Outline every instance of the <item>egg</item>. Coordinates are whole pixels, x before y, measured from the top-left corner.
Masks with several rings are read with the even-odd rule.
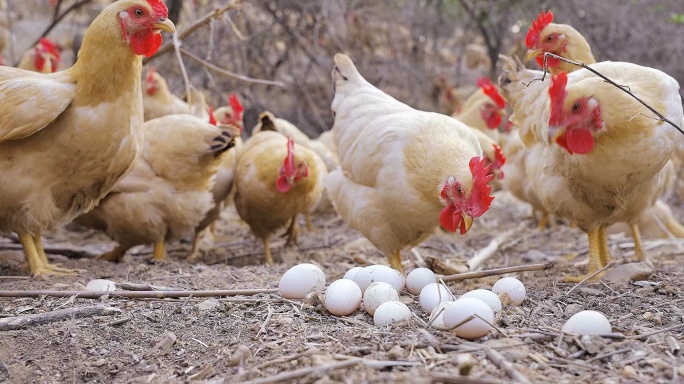
[[[612,329],[611,325],[607,318],[601,312],[590,310],[585,310],[575,314],[569,318],[563,326],[561,331],[583,335],[603,335],[611,333]]]
[[[362,269],[364,268],[362,267],[353,267],[345,273],[343,279],[353,280],[355,275]]]
[[[324,304],[327,310],[332,314],[338,316],[345,316],[351,314],[359,308],[362,298],[362,294],[358,285],[351,280],[347,279],[341,279],[335,281],[328,286],[325,295]]]
[[[375,311],[373,318],[375,326],[384,326],[392,324],[408,324],[411,316],[411,313],[408,307],[404,303],[397,301],[389,301],[380,305]]]
[[[497,294],[503,293],[507,293],[511,299],[511,303],[515,305],[520,305],[526,296],[526,292],[524,284],[519,280],[515,278],[511,277],[506,277],[497,281],[492,288],[491,291]]]
[[[364,268],[355,274],[353,279],[359,286],[363,293],[370,284],[377,282],[385,282],[391,285],[399,292],[404,289],[404,279],[400,272],[389,267],[381,265],[372,265]]]
[[[399,301],[399,295],[396,289],[390,284],[383,282],[374,282],[367,288],[363,294],[363,306],[369,315],[373,316],[377,308],[382,304],[388,301]]]
[[[427,285],[431,283],[436,283],[437,281],[436,277],[433,271],[427,268],[421,268],[423,267],[412,270],[407,276],[406,279],[406,288],[408,292],[414,295],[419,295],[422,289]]]
[[[106,291],[113,291],[116,289],[116,285],[114,281],[103,279],[95,279],[88,282],[85,288],[90,291],[99,291],[97,292]]]
[[[445,327],[443,317],[446,307],[456,302],[453,301],[449,301],[441,303],[432,311],[428,321],[428,325],[434,328],[442,330],[447,330],[446,325]]]
[[[324,273],[318,266],[308,263],[302,263],[291,268],[282,275],[279,284],[279,291],[282,296],[287,299],[301,299],[305,297],[308,292],[315,291],[320,291],[325,287],[326,281]]]
[[[479,299],[483,301],[490,306],[493,311],[496,312],[501,311],[502,307],[501,301],[497,295],[493,292],[489,290],[483,289],[475,289],[477,290],[470,291],[460,296],[460,298],[474,298]]]
[[[488,334],[494,319],[494,314],[490,306],[483,301],[475,298],[460,298],[450,305],[446,306],[443,316],[444,326],[457,336],[466,339],[476,339],[484,336]],[[475,315],[481,318],[476,317],[464,323],[463,322],[468,318]]]
[[[439,283],[430,283],[423,288],[420,293],[419,299],[419,303],[422,309],[427,313],[431,313],[433,309],[437,307],[441,303],[449,301],[453,301],[453,297],[449,291],[447,287]]]

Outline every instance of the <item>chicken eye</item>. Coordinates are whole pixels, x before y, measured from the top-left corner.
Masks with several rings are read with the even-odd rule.
[[[574,103],[572,107],[572,112],[573,112],[577,113],[581,111],[582,107],[581,103],[578,101]]]
[[[458,195],[461,196],[463,195],[463,191],[461,187],[459,186],[457,186],[456,190]]]
[[[144,14],[143,10],[138,8],[134,10],[135,15],[139,17],[142,17]]]
[[[554,35],[549,35],[546,40],[550,42],[551,41],[554,39]]]

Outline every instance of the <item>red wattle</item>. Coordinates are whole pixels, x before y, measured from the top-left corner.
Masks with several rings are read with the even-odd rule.
[[[276,183],[276,189],[281,193],[287,193],[291,188],[291,186],[284,175],[282,175],[277,178]]]
[[[587,154],[593,149],[594,145],[594,140],[593,136],[589,130],[583,129],[578,129],[574,130],[568,130],[567,135],[567,142],[568,150],[575,153],[580,154]]]
[[[486,119],[486,123],[489,129],[496,129],[501,125],[502,119],[501,115],[498,113],[493,113]]]
[[[151,30],[146,32],[137,34],[130,37],[130,44],[132,49],[136,54],[140,55],[144,55],[149,58],[155,54],[159,48],[163,40],[161,34],[157,32]]]
[[[457,230],[458,224],[461,220],[460,219],[460,214],[456,211],[456,206],[452,203],[445,207],[442,211],[440,215],[440,225],[446,230],[450,232],[454,232]],[[459,220],[454,220],[457,214]]]

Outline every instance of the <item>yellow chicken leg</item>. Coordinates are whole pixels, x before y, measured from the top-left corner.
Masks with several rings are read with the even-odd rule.
[[[75,272],[68,273],[55,271],[49,263],[44,264],[41,256],[38,251],[34,240],[34,236],[30,234],[18,234],[21,243],[23,247],[29,270],[32,275],[38,277],[44,277],[52,275],[73,275]]]
[[[312,221],[311,213],[306,213],[305,215],[306,223],[306,227],[307,231],[313,231],[314,229]]]
[[[155,243],[154,246],[153,256],[153,260],[158,261],[166,261],[167,259],[167,254],[165,249],[165,245],[163,240],[162,240]]]
[[[643,261],[647,260],[643,247],[641,240],[639,228],[637,223],[629,223],[630,230],[634,241],[634,252],[636,261]]]
[[[544,211],[541,216],[540,220],[539,221],[538,229],[541,231],[545,230],[547,225],[549,221],[549,213]]]
[[[401,272],[403,268],[402,266],[401,255],[400,251],[397,251],[388,256],[389,261],[392,268]]]
[[[86,270],[80,269],[73,269],[63,268],[57,264],[50,264],[48,260],[42,244],[42,239],[39,233],[37,233],[32,236],[35,247],[38,254],[40,258],[44,268],[60,274],[61,275],[76,275],[78,272],[82,272]]]
[[[600,233],[601,235],[601,231],[598,227],[597,229],[593,229],[587,232],[589,243],[589,255],[588,270],[586,275],[574,276],[565,276],[565,282],[579,282],[596,271],[601,268],[601,263],[602,255]],[[597,275],[592,279],[597,279],[601,277]],[[603,233],[605,237],[605,231]]]
[[[287,238],[286,245],[290,245],[292,244],[296,245],[298,244],[298,240],[299,232],[300,232],[298,223],[295,215],[290,222],[290,225],[286,233]]]
[[[264,255],[265,263],[268,265],[273,265],[274,263],[272,258],[269,240],[266,236],[266,238],[263,238],[264,251]]]
[[[612,261],[611,257],[610,250],[608,245],[606,232],[603,226],[599,228],[600,252],[600,262],[598,268],[602,268]]]
[[[120,263],[128,249],[129,248],[118,245],[116,248],[97,257],[97,259]]]

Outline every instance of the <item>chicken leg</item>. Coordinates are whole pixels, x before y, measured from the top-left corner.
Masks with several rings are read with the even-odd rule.
[[[34,236],[25,232],[24,234],[17,234],[22,245],[25,255],[30,273],[34,276],[39,277],[44,277],[52,275],[73,275],[74,273],[68,273],[56,271],[52,268],[53,266],[48,263],[44,263],[38,251],[34,240]]]
[[[263,238],[264,251],[264,255],[265,263],[268,265],[272,265],[274,264],[271,253],[270,244],[269,239],[266,237]]]
[[[389,255],[388,257],[390,264],[391,267],[396,270],[400,272],[403,270],[401,259],[401,255],[400,251],[396,251]]]
[[[97,259],[120,263],[128,249],[129,248],[119,245],[116,248],[97,257]]]
[[[297,221],[297,217],[296,216],[291,219],[289,227],[286,233],[287,238],[286,245],[293,245],[291,244],[297,245],[298,243],[298,238],[300,230],[299,231],[299,226]]]
[[[643,247],[641,240],[639,228],[637,223],[629,223],[630,230],[634,241],[634,252],[636,261],[643,261],[647,260]]]
[[[314,230],[313,224],[312,221],[311,213],[306,212],[308,213],[305,214],[306,224],[306,230],[310,232]]]
[[[82,270],[63,268],[61,266],[49,263],[42,243],[42,239],[39,233],[35,233],[32,237],[36,250],[39,256],[44,268],[48,269],[61,275],[76,275],[80,271],[85,271]]]
[[[543,211],[540,219],[538,227],[539,231],[544,231],[549,221],[549,213],[545,211]]]
[[[598,228],[587,231],[589,246],[589,255],[588,270],[586,275],[574,276],[565,276],[565,282],[579,282],[583,280],[588,276],[599,270],[602,266],[602,257],[607,257],[603,254],[601,236],[601,228]],[[595,276],[594,279],[600,278],[599,276]],[[603,231],[604,239],[605,237],[605,231]]]
[[[606,232],[604,226],[599,228],[600,252],[600,262],[598,268],[602,268],[611,262],[612,258],[611,257],[610,250],[608,245]]]
[[[165,249],[165,245],[163,240],[159,241],[158,241],[154,244],[153,259],[153,260],[158,261],[166,261],[167,259],[167,254]]]

